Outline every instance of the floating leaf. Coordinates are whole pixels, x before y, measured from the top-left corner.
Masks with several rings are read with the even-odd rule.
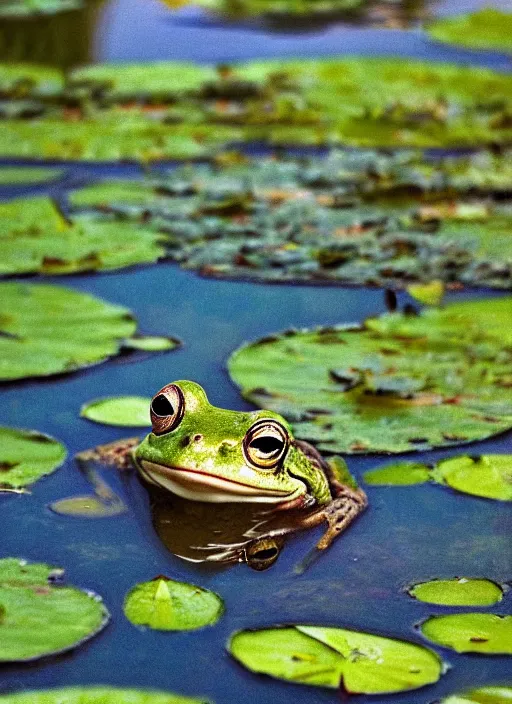
[[[407,291],[413,298],[426,305],[436,306],[440,304],[443,298],[445,291],[445,286],[443,282],[438,280],[436,280],[426,284],[411,285],[407,287]]]
[[[471,652],[485,654],[512,654],[512,616],[498,616],[493,614],[479,613],[466,613],[444,616],[432,616],[421,624],[421,631],[426,638],[439,645],[453,649],[460,653]]]
[[[127,508],[123,502],[116,496],[116,500],[105,500],[93,495],[85,495],[83,496],[76,496],[59,500],[50,504],[49,507],[53,512],[58,514],[82,518],[102,518],[116,516],[125,512]]]
[[[164,577],[159,577],[151,581],[138,584],[127,595],[124,605],[124,611],[127,618],[135,625],[147,626],[157,630],[193,630],[209,625],[213,625],[221,616],[224,608],[222,600],[215,593],[188,583],[174,581]]]
[[[477,689],[458,695],[453,695],[442,699],[438,704],[507,704],[507,702],[512,702],[512,687],[489,686]]]
[[[2,166],[0,173],[0,185],[5,186],[47,183],[61,178],[64,172],[63,169],[44,167],[14,167]]]
[[[367,452],[400,452],[467,443],[485,438],[512,427],[512,390],[510,386],[512,311],[511,298],[467,302],[426,309],[417,316],[396,313],[368,319],[364,325],[289,332],[265,338],[236,350],[227,362],[230,375],[241,388],[244,397],[261,407],[279,412],[290,421],[298,437],[313,442],[321,451],[358,453]],[[361,379],[355,386],[340,383],[339,376],[331,373],[337,369],[349,369]],[[455,486],[455,480],[444,470],[446,483]],[[499,470],[505,480],[507,470]]]
[[[429,24],[427,30],[431,37],[439,41],[455,44],[475,49],[501,51],[512,53],[512,14],[492,7],[485,7],[477,12],[452,16],[441,18]]]
[[[336,688],[342,684],[345,690],[351,693],[383,694],[414,689],[437,681],[442,673],[442,663],[435,653],[419,645],[359,632],[342,629],[298,625],[294,627],[268,629],[257,631],[242,631],[233,635],[228,646],[231,654],[250,670],[299,683]]]
[[[67,451],[63,445],[51,437],[36,431],[26,431],[12,428],[0,427],[0,494],[4,488],[18,488],[32,484],[40,478],[55,471],[64,461],[67,455]]]
[[[433,472],[433,478],[437,481],[444,483],[456,490],[465,493],[486,498],[507,501],[512,501],[512,455],[483,455],[478,457],[462,456],[445,459],[437,463]]]
[[[119,353],[125,343],[136,332],[136,323],[128,309],[71,289],[55,286],[12,283],[0,283],[0,380],[10,380],[69,372],[98,363]]]
[[[51,581],[62,574],[62,570],[40,564],[31,564],[12,558],[0,559],[0,604],[2,611],[0,622],[0,662],[16,662],[33,660],[72,649],[100,632],[109,620],[109,613],[97,595],[71,587],[56,585]]]
[[[123,348],[138,350],[146,352],[160,352],[169,351],[181,346],[181,341],[176,338],[169,337],[149,336],[134,336],[125,342]]]
[[[501,601],[503,597],[503,590],[498,584],[486,579],[457,578],[448,580],[434,580],[416,584],[408,588],[407,592],[414,598],[427,603],[450,606],[491,606]]]
[[[425,483],[430,480],[431,476],[430,468],[426,465],[421,463],[407,462],[400,462],[402,463],[390,464],[383,467],[365,472],[363,477],[365,482],[370,485],[386,485],[405,486]]]
[[[187,697],[169,692],[150,690],[122,689],[114,687],[90,687],[77,687],[23,692],[0,695],[0,704],[208,704],[206,700]]]
[[[149,414],[150,398],[134,396],[120,396],[115,397],[96,399],[83,405],[81,409],[80,415],[95,422],[110,425],[122,426],[143,427],[151,425],[151,422]]]

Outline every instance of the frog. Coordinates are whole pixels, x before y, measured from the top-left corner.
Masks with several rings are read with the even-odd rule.
[[[219,408],[211,405],[204,390],[197,382],[182,380],[167,384],[154,395],[150,403],[151,432],[142,439],[134,438],[95,448],[79,455],[79,459],[97,460],[123,468],[134,468],[145,483],[188,501],[218,504],[252,504],[260,506],[277,520],[269,522],[268,532],[255,540],[239,545],[239,550],[229,554],[231,558],[241,560],[255,554],[257,546],[279,545],[286,535],[326,523],[326,529],[316,546],[316,551],[324,551],[366,509],[368,502],[365,492],[356,485],[341,458],[326,459],[310,444],[294,437],[291,426],[283,416],[268,410],[238,411]]]

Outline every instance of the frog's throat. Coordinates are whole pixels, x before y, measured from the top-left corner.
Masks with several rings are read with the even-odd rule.
[[[145,479],[183,498],[196,501],[216,503],[254,502],[263,503],[278,503],[295,498],[300,492],[300,488],[290,493],[283,490],[271,490],[255,487],[194,470],[190,470],[179,468],[172,468],[145,460],[141,460],[137,464],[140,472]]]

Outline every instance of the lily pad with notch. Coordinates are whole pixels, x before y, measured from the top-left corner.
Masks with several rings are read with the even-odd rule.
[[[46,656],[58,654],[74,648],[98,634],[108,623],[110,616],[100,597],[90,591],[86,592],[75,587],[62,585],[63,570],[42,564],[31,564],[15,558],[0,559],[0,663],[33,661]]]

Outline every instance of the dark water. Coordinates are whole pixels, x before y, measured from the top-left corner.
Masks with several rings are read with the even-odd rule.
[[[0,553],[65,566],[70,582],[100,592],[112,614],[112,622],[104,632],[76,652],[32,666],[0,667],[0,691],[90,683],[159,688],[208,697],[219,704],[252,700],[259,704],[339,702],[336,692],[283,683],[250,675],[228,657],[223,649],[229,634],[238,629],[287,622],[304,622],[344,626],[422,642],[413,625],[430,614],[450,611],[413,601],[400,592],[407,583],[436,577],[484,576],[501,582],[511,578],[510,507],[504,504],[459,495],[439,487],[368,488],[370,508],[335,545],[300,578],[292,571],[322,534],[320,528],[291,539],[274,567],[259,574],[242,565],[220,570],[205,569],[175,558],[164,549],[152,530],[146,491],[134,477],[122,480],[114,471],[106,475],[131,508],[125,515],[95,521],[54,515],[46,505],[69,495],[87,493],[89,487],[69,460],[61,470],[36,484],[30,496],[0,496]],[[168,264],[110,274],[64,277],[43,280],[73,287],[130,307],[138,317],[142,332],[178,336],[186,343],[182,350],[133,363],[109,362],[87,371],[57,379],[13,385],[1,390],[0,423],[46,431],[64,442],[72,455],[80,450],[134,433],[93,424],[77,417],[81,404],[97,396],[128,394],[150,395],[170,380],[190,378],[204,385],[213,404],[234,409],[248,408],[224,371],[226,358],[241,343],[280,329],[356,321],[384,311],[382,290],[276,286],[206,280]],[[261,30],[210,26],[190,7],[173,16],[161,4],[147,0],[116,0],[106,10],[104,29],[98,41],[98,57],[111,60],[143,60],[169,58],[221,61],[239,58],[347,53],[388,54],[467,62],[507,69],[508,61],[503,57],[433,45],[420,33],[333,27],[317,34],[294,36],[265,33]],[[216,626],[196,633],[162,633],[140,630],[130,625],[121,612],[124,595],[135,583],[163,574],[213,589],[225,599],[227,613]],[[454,691],[489,683],[505,683],[511,662],[504,657],[460,655],[438,649],[452,667],[436,686],[400,695],[353,698],[362,704],[426,704]],[[471,446],[473,452],[511,452],[511,433]],[[384,458],[349,458],[349,467],[358,476]],[[70,167],[62,184],[83,182],[94,168]],[[122,167],[96,170],[96,174],[135,175],[134,167]],[[454,449],[415,455],[430,461],[462,451]],[[2,189],[0,197],[48,190],[45,186],[34,189]],[[439,10],[462,8],[470,2],[443,2]],[[475,292],[449,295],[450,300],[494,294]],[[511,594],[493,612],[510,613]]]

